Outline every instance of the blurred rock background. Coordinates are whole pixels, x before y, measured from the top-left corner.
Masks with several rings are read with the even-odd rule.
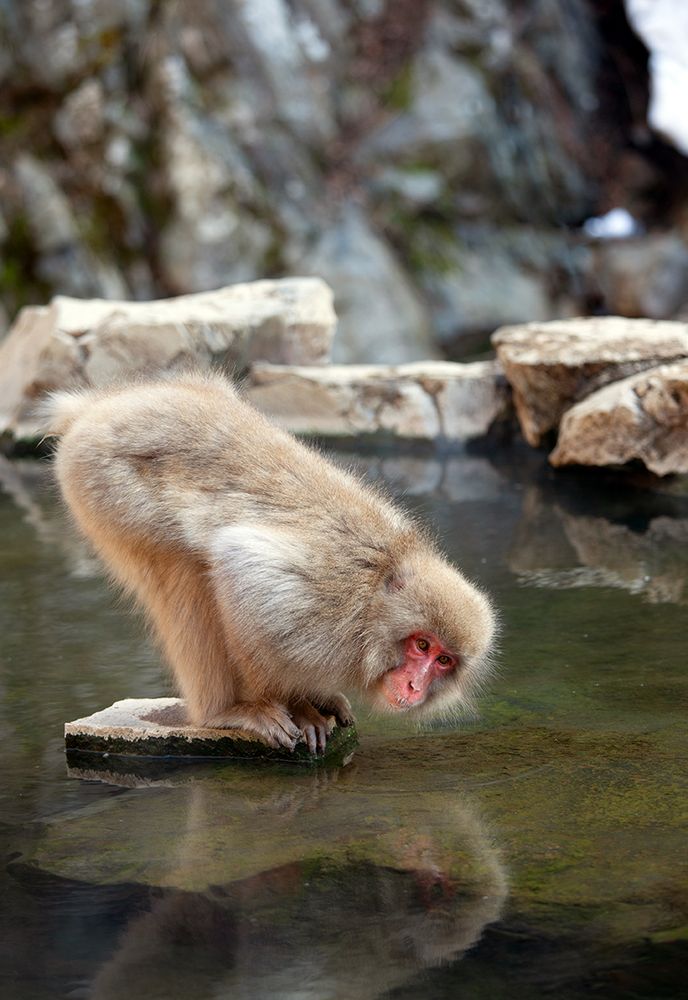
[[[207,289],[253,278],[297,274],[321,276],[334,287],[340,323],[335,360],[397,363],[432,356],[465,357],[484,350],[490,333],[500,324],[597,313],[664,318],[688,316],[688,161],[671,140],[650,129],[648,53],[629,21],[641,32],[648,1],[594,0],[115,0],[1,0],[0,10],[0,331],[29,303],[43,303],[56,292],[85,297],[144,299]],[[595,218],[622,208],[617,229]]]

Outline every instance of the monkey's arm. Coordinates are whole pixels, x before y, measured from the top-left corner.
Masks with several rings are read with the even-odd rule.
[[[251,659],[289,660],[301,658],[307,633],[299,629],[317,616],[318,610],[309,571],[309,554],[296,536],[286,530],[247,523],[222,527],[217,531],[212,548],[212,579],[218,606],[231,643]]]
[[[323,622],[323,610],[317,592],[316,554],[306,548],[303,542],[288,530],[245,523],[222,528],[217,534],[214,545],[213,582],[228,644],[239,670],[242,701],[269,699],[285,704],[311,750],[322,749],[333,726],[332,715],[346,726],[354,720],[347,698],[334,689],[339,686],[328,655],[333,639]]]

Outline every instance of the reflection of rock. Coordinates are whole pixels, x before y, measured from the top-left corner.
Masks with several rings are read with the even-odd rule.
[[[534,323],[500,329],[493,338],[499,360],[514,391],[514,402],[524,436],[531,445],[539,444],[543,435],[556,427],[568,407],[609,383],[666,362],[688,357],[688,327],[681,323],[623,319],[618,316]]]
[[[547,500],[534,486],[526,494],[521,521],[515,534],[509,561],[510,568],[524,583],[550,589],[569,589],[581,587],[613,587],[641,595],[650,603],[688,603],[688,520],[663,516],[654,517],[643,532],[634,531],[624,525],[599,517],[573,514]]]
[[[505,484],[501,475],[487,459],[460,452],[444,457],[413,455],[400,455],[388,456],[357,454],[353,460],[354,467],[364,471],[368,479],[381,482],[403,496],[431,496],[452,502],[491,501],[497,500],[504,497]]]
[[[534,485],[526,490],[523,500],[520,519],[514,533],[511,551],[509,557],[509,568],[522,577],[543,572],[566,570],[577,562],[576,555],[565,534],[559,508],[550,501],[546,500],[541,490]]]
[[[57,545],[64,529],[63,525],[46,511],[41,500],[45,500],[48,489],[46,473],[49,469],[46,465],[32,461],[11,461],[0,454],[0,490],[8,494],[23,513],[25,520],[34,528],[41,541]]]
[[[467,894],[436,865],[433,846],[405,830],[409,841],[402,867],[383,867],[355,862],[339,867],[325,861],[305,861],[270,870],[236,883],[214,887],[204,895],[169,891],[152,900],[149,912],[133,915],[114,953],[98,971],[90,994],[94,1000],[128,1000],[133,982],[141,996],[184,1000],[191,996],[274,997],[297,996],[329,1000],[347,997],[374,1000],[422,970],[458,957],[478,941],[485,926],[498,916],[501,900],[486,885],[487,895]]]
[[[252,369],[248,400],[291,431],[331,435],[344,435],[386,432],[403,438],[432,439],[438,437],[456,440],[484,435],[493,423],[507,412],[507,396],[493,361],[465,364],[426,361],[396,367],[344,365],[315,368],[257,365]]]
[[[256,282],[178,298],[147,303],[71,299],[57,296],[48,307],[29,307],[24,309],[0,348],[0,430],[21,438],[39,435],[41,426],[34,413],[37,399],[50,389],[80,385],[97,386],[140,371],[167,370],[186,365],[205,368],[214,362],[240,367],[258,359],[289,364],[319,364],[328,360],[335,324],[330,289],[316,278]]]
[[[471,806],[443,788],[412,795],[407,791],[389,792],[374,772],[349,781],[346,772],[289,773],[224,766],[189,784],[132,792],[102,800],[96,815],[89,807],[49,826],[32,862],[21,867],[21,877],[76,879],[83,877],[83,857],[89,857],[90,900],[135,880],[139,890],[124,932],[96,972],[91,995],[99,1000],[130,996],[133,982],[141,996],[179,998],[195,995],[292,996],[308,985],[307,996],[376,998],[422,969],[460,956],[500,914],[506,894],[505,874],[498,855]],[[131,858],[136,858],[136,874],[132,877]]]
[[[688,360],[673,364],[660,366],[614,383],[594,393],[567,411],[561,422],[557,446],[550,456],[551,463],[556,466],[574,464],[598,466],[620,465],[633,460],[641,460],[649,470],[659,475],[688,472]]]
[[[87,543],[68,522],[63,508],[57,503],[51,465],[46,462],[38,462],[32,459],[24,460],[10,460],[0,454],[0,490],[8,494],[23,513],[24,520],[31,525],[42,544],[61,550],[69,563],[71,574],[76,577],[90,577],[101,576],[102,572],[97,561],[90,551]]]

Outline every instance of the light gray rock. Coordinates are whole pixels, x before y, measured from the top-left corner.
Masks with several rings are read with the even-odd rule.
[[[23,199],[24,206],[35,245],[41,253],[49,253],[59,250],[76,242],[77,238],[76,226],[69,202],[54,180],[48,167],[29,154],[21,154],[17,159],[15,165],[15,174]]]
[[[304,256],[293,260],[292,265],[297,272],[315,274],[325,279],[334,290],[337,313],[340,318],[334,352],[335,361],[345,363],[378,363],[397,364],[437,356],[438,352],[433,340],[428,317],[420,297],[387,243],[373,229],[359,208],[350,204],[345,206],[338,220],[323,227],[321,236]]]
[[[361,146],[360,157],[365,160],[400,160],[442,155],[449,157],[452,174],[468,177],[473,170],[479,152],[483,147],[484,134],[496,130],[496,108],[483,75],[467,60],[455,58],[438,46],[421,50],[413,64],[411,86],[412,99],[409,107],[373,133]]]
[[[327,66],[331,52],[331,46],[303,3],[298,11],[286,0],[252,0],[251,3],[230,3],[226,12],[227,34],[235,54],[249,60],[255,73],[260,76],[274,103],[279,118],[286,123],[310,146],[330,140],[335,133],[333,97],[327,72]]]
[[[27,218],[33,241],[40,254],[37,271],[41,280],[70,294],[78,296],[100,295],[108,298],[127,297],[128,290],[120,274],[112,262],[102,259],[84,245],[69,201],[54,179],[48,165],[28,154],[20,154],[15,162],[14,171],[23,210]]]
[[[688,7],[677,0],[625,0],[626,12],[631,24],[649,50],[650,98],[648,110],[648,123],[659,133],[675,145],[684,155],[688,156],[688,112],[686,108],[685,95],[688,84]]]
[[[143,371],[164,371],[186,366],[207,367],[214,363],[240,369],[259,359],[281,364],[323,364],[329,360],[336,319],[329,287],[316,278],[293,278],[236,285],[214,291],[153,302],[119,302],[56,297],[48,307],[25,307],[0,347],[0,432],[16,438],[33,438],[41,433],[35,413],[36,401],[48,390],[72,386],[99,386],[121,377]]]
[[[246,392],[247,398],[276,422],[294,432],[326,435],[389,434],[408,439],[465,439],[484,435],[493,423],[507,413],[508,405],[507,394],[500,382],[498,369],[493,362],[477,362],[472,364],[426,361],[397,366],[353,365],[332,365],[321,368],[283,367],[261,364],[252,367]]]
[[[498,358],[513,389],[516,410],[524,436],[530,444],[537,445],[548,431],[555,429],[567,408],[603,386],[662,363],[688,357],[688,324],[613,317],[594,317],[528,324],[500,329],[492,336]]]
[[[440,172],[436,170],[405,169],[389,167],[382,170],[371,182],[371,189],[375,194],[390,195],[395,195],[413,209],[435,205],[444,191],[444,184]]]
[[[534,321],[545,321],[553,316],[553,306],[547,293],[545,276],[528,270],[521,265],[515,255],[494,247],[474,249],[453,244],[446,248],[442,268],[424,270],[419,278],[426,293],[438,339],[444,343],[456,342],[477,335],[487,336],[500,325]]]
[[[66,148],[75,148],[95,142],[102,138],[104,127],[104,95],[102,85],[98,79],[87,79],[66,97],[55,117],[54,126],[57,137]]]
[[[248,280],[265,271],[265,257],[273,241],[272,227],[257,215],[258,188],[252,172],[231,133],[201,111],[191,97],[192,84],[183,60],[169,56],[159,67],[158,76],[166,108],[162,133],[163,156],[173,209],[160,234],[160,265],[168,287],[176,291],[203,291],[224,284]]]
[[[667,232],[630,239],[605,241],[595,246],[591,254],[591,279],[608,312],[629,317],[646,317],[652,319],[672,319],[688,301],[688,246],[676,232]]]
[[[575,464],[597,466],[620,465],[633,460],[641,460],[649,470],[661,476],[673,473],[688,473],[688,359],[676,363],[659,366],[606,386],[571,408],[562,418],[557,445],[550,457],[550,462],[556,466]]]

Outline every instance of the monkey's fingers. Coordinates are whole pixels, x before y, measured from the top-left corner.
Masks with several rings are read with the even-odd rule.
[[[269,733],[271,738],[277,741],[275,745],[284,747],[293,750],[302,737],[301,730],[290,717],[286,710],[279,706],[275,706],[272,723],[269,727]]]
[[[324,752],[328,738],[334,728],[335,722],[334,717],[324,717],[307,699],[302,699],[289,705],[289,709],[293,720],[300,729],[302,734],[301,738],[306,744],[311,753]]]
[[[313,754],[317,752],[324,753],[326,746],[327,740],[334,726],[334,719],[324,719],[322,723],[318,724],[305,724],[302,730],[302,739],[308,747],[309,751]]]
[[[318,707],[324,715],[330,715],[334,716],[337,722],[344,727],[350,726],[356,721],[349,700],[342,694],[337,694],[328,700],[327,704]]]
[[[286,707],[274,702],[263,702],[259,703],[244,703],[235,705],[222,715],[206,721],[206,725],[212,728],[242,728],[255,733],[270,746],[276,749],[283,747],[292,751],[302,736],[301,729],[292,720]]]

